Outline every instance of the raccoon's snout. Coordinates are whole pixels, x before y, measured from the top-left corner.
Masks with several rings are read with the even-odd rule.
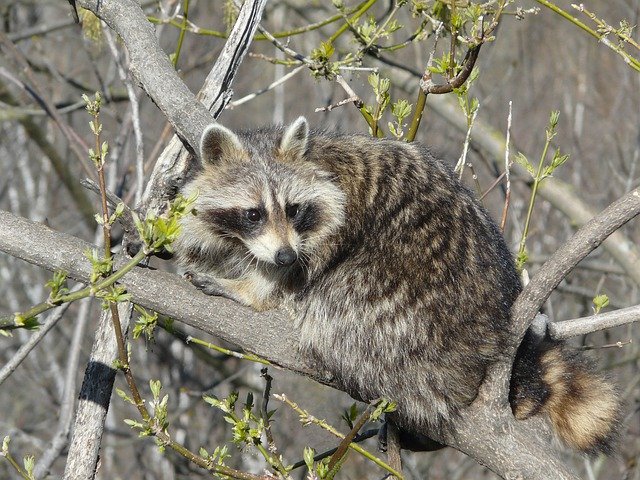
[[[289,266],[293,264],[297,259],[297,255],[295,251],[289,247],[284,247],[277,251],[275,255],[275,261],[276,265],[281,266]]]

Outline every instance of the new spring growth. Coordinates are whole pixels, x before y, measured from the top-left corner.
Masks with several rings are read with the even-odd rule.
[[[550,115],[548,124],[545,131],[546,137],[545,144],[537,168],[535,168],[525,155],[520,152],[515,159],[516,162],[526,169],[533,179],[532,191],[527,215],[518,253],[516,257],[516,264],[518,269],[522,269],[528,258],[525,247],[534,205],[539,186],[544,179],[550,177],[556,169],[562,165],[568,160],[569,156],[561,154],[559,149],[556,149],[550,162],[546,162],[547,153],[552,140],[557,134],[556,129],[559,119],[559,111],[553,111]]]
[[[102,125],[99,121],[99,116],[102,100],[101,94],[97,91],[95,95],[95,100],[92,101],[85,93],[82,97],[86,104],[86,109],[93,118],[89,123],[90,129],[97,138],[102,133]],[[98,169],[102,168],[105,162],[108,151],[108,144],[106,141],[101,144],[100,152],[97,152],[93,149],[89,149],[89,154],[90,158],[94,163]]]
[[[146,254],[157,252],[163,249],[170,253],[173,251],[171,244],[178,237],[180,230],[180,219],[186,215],[191,213],[193,204],[197,197],[197,192],[188,198],[178,195],[169,205],[166,213],[162,216],[158,216],[149,210],[143,221],[133,212],[133,219],[141,239],[144,244],[143,248]]]

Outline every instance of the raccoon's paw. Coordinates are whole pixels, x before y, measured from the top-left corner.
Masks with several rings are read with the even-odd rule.
[[[229,298],[228,292],[218,283],[214,277],[204,274],[187,271],[184,275],[191,283],[205,294],[213,296],[221,296]]]

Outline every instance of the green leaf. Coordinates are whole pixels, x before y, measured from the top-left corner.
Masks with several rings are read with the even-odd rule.
[[[528,173],[533,177],[531,178],[535,178],[536,173],[534,168],[527,158],[522,152],[518,152],[518,153],[515,157],[514,161],[526,169]]]
[[[312,448],[308,446],[304,448],[303,454],[303,458],[306,465],[309,471],[312,471],[314,462],[315,450]]]
[[[141,423],[132,419],[124,419],[124,423],[128,425],[132,428],[144,429],[144,424]]]
[[[133,405],[135,405],[135,403],[133,399],[128,396],[126,392],[119,388],[116,388],[116,392],[119,397],[120,397],[125,401],[132,404]]]
[[[34,478],[33,476],[33,472],[35,465],[35,456],[31,455],[26,455],[23,459],[23,464],[27,474],[28,474],[29,478]]]
[[[199,451],[199,455],[203,458],[207,460],[209,459],[209,455],[205,448],[201,447],[200,447]]]
[[[595,314],[598,314],[601,310],[601,309],[606,307],[609,305],[610,301],[607,295],[605,294],[601,294],[593,298],[594,310]]]
[[[150,380],[149,385],[150,383],[150,388],[153,396],[156,401],[159,397],[162,386],[160,380]]]
[[[412,105],[405,99],[401,99],[393,103],[391,110],[393,116],[397,118],[398,122],[400,123],[407,117],[411,114],[412,109]]]
[[[14,317],[14,324],[19,327],[29,330],[38,330],[40,326],[39,322],[37,317],[25,317],[17,313]]]
[[[526,249],[524,249],[518,253],[516,257],[516,267],[519,272],[523,269],[529,258]]]

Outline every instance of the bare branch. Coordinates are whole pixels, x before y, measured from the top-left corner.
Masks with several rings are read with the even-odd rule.
[[[576,336],[594,332],[600,330],[630,323],[640,321],[640,305],[616,310],[611,312],[601,313],[592,316],[551,323],[548,326],[550,337],[556,340],[561,340]]]
[[[442,94],[449,93],[464,84],[471,74],[479,53],[482,43],[481,43],[472,47],[468,50],[459,73],[452,79],[442,84],[434,84],[431,78],[431,72],[426,70],[419,83],[420,87],[425,94]]]

